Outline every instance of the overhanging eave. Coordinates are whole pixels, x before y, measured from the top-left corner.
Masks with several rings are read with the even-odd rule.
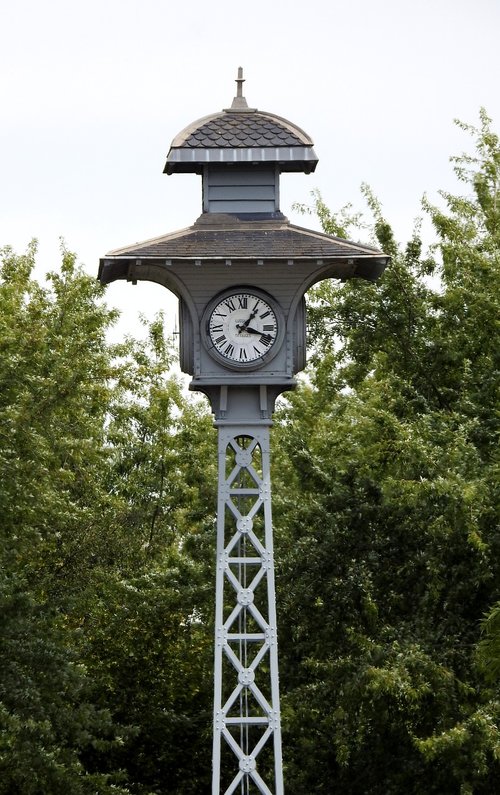
[[[118,280],[124,280],[135,283],[139,280],[156,281],[164,284],[169,280],[169,276],[190,265],[197,268],[201,268],[204,273],[213,265],[243,265],[265,269],[266,264],[273,265],[282,263],[305,271],[311,271],[318,275],[315,281],[332,278],[344,281],[351,278],[361,278],[371,281],[376,281],[384,271],[388,263],[388,258],[383,256],[367,256],[324,258],[299,258],[288,260],[281,257],[266,257],[259,259],[252,257],[202,257],[198,258],[186,257],[177,257],[170,259],[161,256],[143,258],[126,256],[108,257],[100,259],[98,278],[102,285]],[[161,278],[155,277],[161,274]],[[176,290],[170,287],[176,294]]]
[[[276,164],[281,172],[298,172],[313,173],[319,160],[312,147],[281,146],[281,147],[195,148],[191,147],[172,149],[169,154],[164,170],[165,174],[182,173],[201,173],[204,165],[247,165]]]

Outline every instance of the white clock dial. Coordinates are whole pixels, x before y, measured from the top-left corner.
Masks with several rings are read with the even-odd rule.
[[[270,357],[281,331],[277,311],[270,300],[249,290],[227,294],[213,307],[208,316],[207,323],[207,335],[213,351],[232,365],[241,366],[254,365]]]

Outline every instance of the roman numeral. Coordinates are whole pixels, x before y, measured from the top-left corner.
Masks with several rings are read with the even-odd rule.
[[[273,339],[271,335],[267,334],[263,334],[260,338],[260,342],[267,347],[269,347],[272,343]]]
[[[246,296],[241,296],[237,298],[239,303],[239,308],[247,309],[248,301],[248,297]]]
[[[227,340],[224,334],[215,339],[215,344],[220,346],[221,345],[225,342],[227,341]]]
[[[247,353],[245,348],[240,348],[239,353],[239,359],[242,360],[247,360]]]
[[[223,327],[222,323],[211,327],[211,331],[215,333],[216,332],[222,331]]]
[[[267,317],[271,314],[271,311],[269,310],[263,313],[259,316],[262,320],[263,319]]]
[[[228,308],[230,312],[234,312],[236,309],[236,307],[232,299],[227,299],[229,300],[224,301],[224,305]]]
[[[270,331],[275,331],[276,327],[274,324],[267,324],[269,325],[264,324],[263,327],[263,331],[269,332]]]
[[[235,349],[233,344],[229,343],[223,352],[228,356],[232,356],[234,352]]]

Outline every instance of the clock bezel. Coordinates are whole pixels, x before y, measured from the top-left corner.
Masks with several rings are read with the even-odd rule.
[[[285,333],[285,319],[283,311],[276,299],[264,290],[248,285],[239,285],[225,289],[212,298],[204,309],[201,322],[202,339],[205,349],[213,359],[227,368],[237,371],[251,371],[260,369],[272,361],[281,349]],[[215,346],[210,334],[210,321],[214,311],[219,304],[227,298],[236,297],[242,294],[247,294],[258,298],[267,304],[275,314],[277,327],[276,337],[269,349],[256,359],[246,362],[228,358],[221,353]]]

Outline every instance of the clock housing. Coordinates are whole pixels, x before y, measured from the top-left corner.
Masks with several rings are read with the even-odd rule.
[[[239,286],[227,289],[215,296],[208,304],[203,313],[201,323],[201,334],[203,345],[213,359],[231,370],[242,371],[256,370],[268,364],[276,355],[282,347],[285,330],[285,321],[283,312],[278,302],[270,295],[262,290],[249,286]]]

